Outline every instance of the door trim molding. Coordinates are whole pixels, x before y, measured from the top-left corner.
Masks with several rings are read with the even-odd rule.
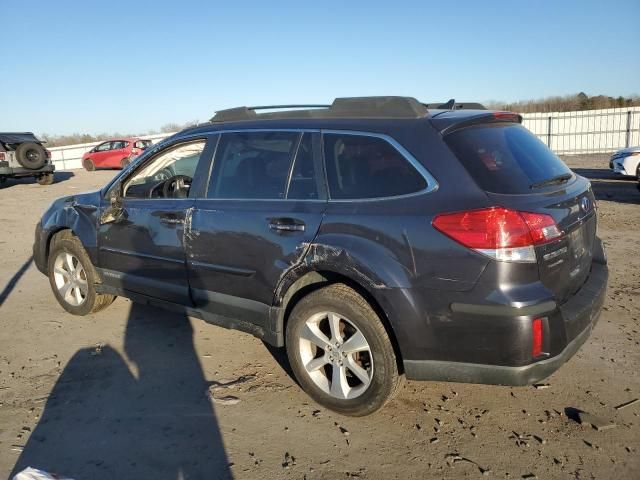
[[[204,262],[188,260],[187,262],[189,267],[201,268],[221,273],[225,273],[244,277],[248,277],[253,275],[257,272],[254,270],[248,269],[218,264],[213,264]]]
[[[120,255],[137,257],[141,258],[154,260],[163,261],[175,264],[185,264],[185,261],[182,259],[177,259],[173,258],[154,255],[138,252],[128,250],[124,250],[105,246],[100,246],[98,251],[111,253]]]

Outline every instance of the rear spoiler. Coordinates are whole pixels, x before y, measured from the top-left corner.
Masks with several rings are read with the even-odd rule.
[[[423,103],[423,104],[427,109],[431,110],[435,109],[444,110],[486,110],[485,106],[479,103],[475,102],[456,102],[455,99],[450,99],[449,101],[442,103],[443,102]]]
[[[473,113],[469,112],[450,111],[437,114],[431,118],[431,122],[438,131],[444,136],[460,129],[479,124],[506,123],[516,123],[521,124],[523,119],[521,115],[513,112],[499,111],[490,111]]]

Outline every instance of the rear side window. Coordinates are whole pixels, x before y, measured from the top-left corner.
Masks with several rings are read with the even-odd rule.
[[[502,194],[523,194],[532,192],[532,186],[561,175],[571,174],[570,169],[543,143],[526,129],[519,125],[483,125],[455,131],[445,137],[445,141],[469,173],[484,191]]]
[[[343,134],[323,134],[324,154],[330,194],[331,199],[356,199],[381,198],[409,194],[425,189],[427,185],[426,181],[397,149],[384,139],[372,136]]]
[[[243,132],[241,133],[227,133],[222,135],[218,146],[211,177],[212,181],[208,193],[208,198],[241,199],[284,199],[286,194],[286,187],[292,160],[299,134],[294,132]]]

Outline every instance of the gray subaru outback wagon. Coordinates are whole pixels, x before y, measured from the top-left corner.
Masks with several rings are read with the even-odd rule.
[[[589,337],[602,307],[608,275],[602,243],[596,235],[596,205],[589,181],[573,172],[521,124],[521,117],[515,113],[488,111],[478,104],[426,104],[404,97],[338,98],[329,106],[242,107],[218,112],[209,122],[180,132],[146,151],[101,190],[60,198],[46,211],[36,229],[34,256],[38,268],[49,277],[53,293],[66,311],[81,316],[103,309],[119,296],[180,311],[212,323],[249,332],[274,346],[285,347],[298,383],[316,402],[346,415],[366,415],[381,407],[399,388],[403,379],[523,385],[544,379],[567,361]]]

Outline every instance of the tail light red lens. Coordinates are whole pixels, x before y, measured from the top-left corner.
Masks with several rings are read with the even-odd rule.
[[[45,149],[46,157],[46,158],[50,159],[51,157],[51,153],[50,151]]]
[[[543,318],[537,318],[532,321],[532,357],[536,358],[540,356],[543,352]]]
[[[501,207],[491,207],[489,208],[444,214],[436,216],[433,221],[433,227],[466,247],[500,260],[530,262],[535,261],[535,254],[533,246],[549,242],[562,235],[554,220],[550,215],[518,211]]]
[[[5,159],[5,154],[4,152],[0,152],[0,161],[4,161]]]

